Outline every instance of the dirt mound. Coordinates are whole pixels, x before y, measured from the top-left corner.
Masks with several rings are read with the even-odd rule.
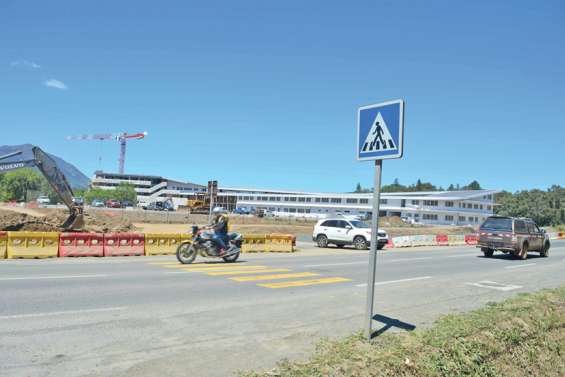
[[[61,226],[68,216],[66,211],[59,210],[47,212],[44,217],[36,217],[21,213],[5,210],[0,210],[0,231],[62,231]],[[108,213],[96,212],[98,213],[85,213],[84,217],[85,223],[83,231],[90,232],[127,232],[136,230],[135,226],[127,219],[119,215],[115,215]]]

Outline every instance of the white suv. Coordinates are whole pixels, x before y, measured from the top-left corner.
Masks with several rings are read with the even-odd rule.
[[[361,250],[367,249],[370,245],[371,235],[371,231],[370,226],[361,221],[342,219],[324,219],[317,222],[314,228],[313,235],[313,240],[320,247],[326,247],[330,244],[334,244],[338,247],[342,247],[345,245],[354,245],[356,249]],[[382,249],[388,241],[388,235],[384,230],[378,229],[377,249]]]

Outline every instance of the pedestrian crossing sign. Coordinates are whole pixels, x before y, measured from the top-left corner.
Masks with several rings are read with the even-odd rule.
[[[401,158],[403,153],[404,100],[396,100],[362,107],[358,109],[357,138],[357,160],[375,160]]]

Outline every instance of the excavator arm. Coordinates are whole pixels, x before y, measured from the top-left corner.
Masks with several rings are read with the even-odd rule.
[[[26,167],[37,167],[64,204],[69,208],[70,215],[62,225],[63,230],[81,230],[84,225],[83,207],[75,205],[73,198],[73,192],[66,178],[53,159],[36,145],[30,148],[22,148],[22,150],[16,150],[10,153],[0,157],[0,172],[4,172]]]

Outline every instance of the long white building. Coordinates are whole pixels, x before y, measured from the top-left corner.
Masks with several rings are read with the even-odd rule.
[[[264,209],[279,217],[297,217],[322,218],[338,214],[366,216],[372,212],[372,194],[348,193],[328,193],[219,187],[218,202],[229,210],[237,208],[246,208],[250,210]],[[473,225],[481,223],[485,218],[493,214],[494,206],[494,196],[499,190],[472,190],[464,191],[412,192],[381,193],[380,216],[397,216],[406,218],[418,223],[456,225]],[[142,203],[171,199],[176,207],[186,204],[187,199],[199,192],[206,192],[206,186],[193,183],[177,181],[155,176],[107,173],[97,171],[91,185],[102,188],[112,188],[123,182],[133,185],[138,194],[138,201]]]

